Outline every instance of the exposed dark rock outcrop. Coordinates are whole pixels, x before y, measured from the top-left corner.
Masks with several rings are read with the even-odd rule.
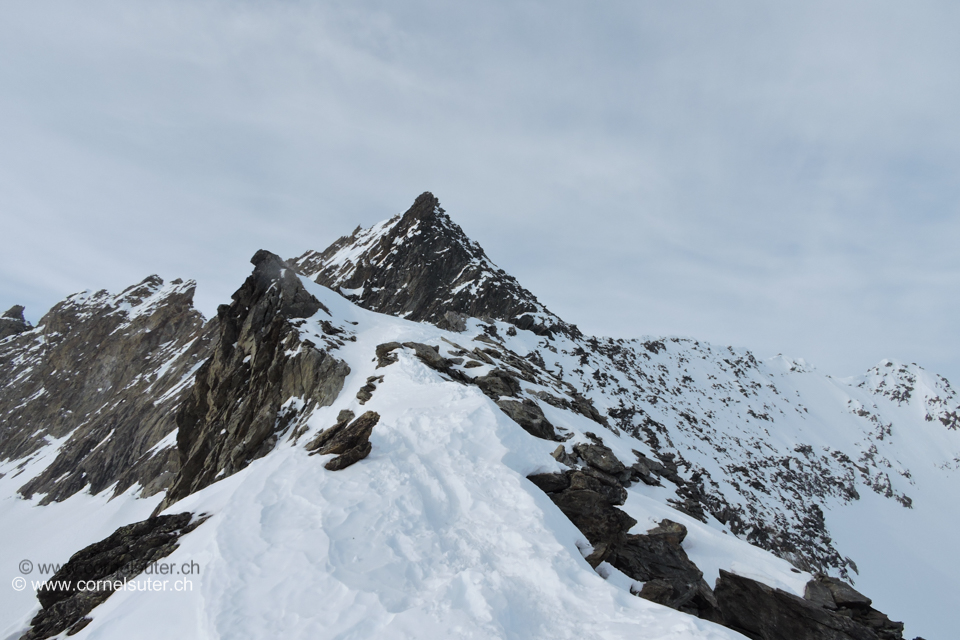
[[[31,328],[30,324],[25,320],[23,315],[24,307],[20,305],[14,305],[0,317],[0,341],[12,335],[17,335]]]
[[[902,640],[903,624],[891,621],[883,614],[870,607],[870,600],[838,580],[827,578],[814,579],[807,587],[805,599],[744,577],[721,570],[715,592],[723,617],[723,623],[754,640],[780,640],[786,638],[794,640]]]
[[[371,411],[367,411],[354,421],[353,413],[347,410],[342,412],[338,417],[337,423],[332,427],[320,433],[307,447],[311,454],[336,454],[337,456],[325,464],[326,469],[335,471],[349,466],[368,456],[372,448],[369,438],[380,417],[378,413]]]
[[[408,211],[370,229],[357,228],[351,235],[340,238],[323,252],[310,251],[290,262],[302,273],[321,284],[338,291],[360,306],[375,311],[403,317],[415,321],[426,321],[454,331],[463,331],[466,317],[487,317],[517,323],[521,317],[529,318],[529,328],[537,327],[541,333],[558,330],[574,335],[580,335],[575,326],[564,323],[554,316],[511,276],[492,263],[478,244],[470,240],[446,214],[433,194],[426,192],[418,197]],[[352,257],[343,257],[348,250]]]
[[[559,441],[563,440],[557,434],[553,425],[547,420],[538,404],[529,398],[525,398],[521,401],[506,399],[497,400],[498,407],[525,430],[532,435],[542,439]]]
[[[643,588],[635,593],[641,597],[708,620],[720,621],[720,612],[712,591],[703,578],[703,574],[687,556],[681,545],[686,535],[686,527],[666,519],[644,535],[630,534],[630,530],[638,522],[616,507],[626,501],[627,493],[623,483],[629,483],[636,472],[623,464],[598,436],[589,433],[592,443],[580,443],[573,446],[574,455],[567,454],[564,448],[558,448],[553,457],[569,465],[584,464],[562,473],[534,474],[528,478],[549,495],[554,502],[588,539],[594,550],[586,559],[594,567],[605,561],[635,580],[643,582]]]
[[[488,396],[495,400],[504,396],[511,397],[515,397],[520,393],[521,389],[519,382],[515,377],[500,369],[495,369],[486,375],[478,377],[474,379],[475,384]]]
[[[664,519],[657,527],[642,535],[627,535],[625,540],[614,548],[608,560],[614,566],[627,575],[645,583],[637,595],[644,598],[699,617],[717,622],[721,619],[717,602],[701,571],[687,556],[681,545],[686,533],[685,526]]]
[[[233,296],[233,303],[218,308],[219,341],[212,356],[199,371],[195,385],[176,416],[179,429],[177,440],[182,468],[162,506],[169,505],[225,476],[229,476],[270,451],[276,443],[278,434],[299,417],[311,413],[315,408],[332,404],[342,389],[349,367],[310,341],[302,339],[292,321],[320,312],[330,315],[320,302],[306,291],[293,270],[275,255],[260,250],[252,259],[255,268],[244,284]],[[292,398],[299,398],[303,404],[301,411],[281,411],[282,405]]]
[[[624,473],[625,467],[621,461],[617,458],[609,448],[601,444],[582,444],[574,445],[573,450],[586,464],[605,473],[615,476],[619,476]]]
[[[37,592],[41,610],[32,620],[30,629],[21,640],[39,640],[52,637],[66,631],[71,635],[89,623],[88,613],[108,598],[116,589],[140,574],[151,564],[172,553],[178,546],[178,539],[202,524],[204,518],[194,519],[190,512],[156,517],[121,527],[108,537],[77,552],[49,579],[48,584],[61,585],[70,584],[70,588],[46,589]]]
[[[116,495],[137,484],[147,496],[169,487],[178,469],[178,458],[172,442],[167,446],[156,446],[175,430],[174,413],[192,384],[194,372],[209,355],[215,330],[192,305],[195,283],[176,280],[165,285],[159,277],[152,276],[116,295],[104,291],[74,294],[53,307],[34,328],[6,338],[0,347],[0,460],[24,458],[46,444],[49,438],[67,438],[53,463],[19,490],[26,496],[45,493],[42,503],[62,500],[86,488],[95,494],[113,486]]]
[[[397,342],[389,342],[378,345],[375,351],[377,359],[377,368],[388,366],[398,361],[398,356],[392,352],[404,346]]]
[[[373,393],[376,389],[376,383],[383,381],[383,376],[369,376],[365,384],[361,387],[356,396],[360,404],[363,405],[373,397]]]
[[[586,560],[594,567],[605,561],[635,580],[643,582],[643,588],[636,595],[708,620],[720,621],[720,612],[712,591],[703,578],[703,574],[687,556],[681,545],[686,535],[686,527],[666,519],[644,535],[630,534],[629,530],[638,523],[616,506],[625,503],[628,494],[618,478],[631,475],[610,449],[600,443],[574,445],[574,451],[585,464],[582,468],[554,474],[535,474],[528,478],[548,495],[560,509],[586,537],[594,549]]]

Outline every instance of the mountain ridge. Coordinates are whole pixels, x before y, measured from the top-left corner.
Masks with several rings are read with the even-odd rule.
[[[714,580],[732,569],[696,551],[696,544],[719,549],[716,535],[740,538],[790,561],[798,572],[832,572],[850,579],[877,561],[854,554],[860,534],[833,536],[839,514],[850,505],[871,503],[878,512],[931,525],[925,496],[958,467],[956,393],[945,379],[913,365],[883,362],[860,378],[840,382],[782,358],[759,361],[749,351],[676,338],[626,340],[585,336],[545,308],[513,278],[505,275],[449,219],[432,194],[424,193],[407,212],[289,262],[262,250],[253,257],[254,271],[215,319],[205,322],[189,306],[192,283],[158,283],[150,278],[113,298],[104,292],[82,299],[91,317],[66,323],[66,335],[85,336],[87,322],[113,322],[101,329],[94,351],[126,335],[121,327],[152,318],[185,334],[141,370],[164,371],[166,406],[176,406],[176,424],[153,432],[150,451],[164,452],[164,480],[140,482],[142,500],[157,500],[155,509],[227,509],[211,497],[271,467],[274,453],[298,468],[311,443],[324,434],[350,429],[361,411],[378,413],[364,453],[336,473],[370,473],[391,459],[387,441],[403,449],[395,429],[408,417],[407,399],[392,390],[401,372],[406,384],[468,406],[525,451],[524,476],[544,475],[536,484],[584,534],[593,527],[589,518],[613,516],[626,530],[609,530],[582,548],[592,570],[629,592],[683,610],[691,601],[681,592],[697,572]],[[638,544],[651,544],[650,534],[630,530],[660,508],[660,518],[684,520],[694,543],[670,533],[671,554],[687,549],[700,568],[682,576],[660,577],[637,570]],[[61,442],[123,444],[132,437],[101,427],[87,435],[69,424],[46,439],[37,434],[30,445],[69,462],[101,451]],[[41,503],[69,502],[81,491],[101,493],[106,480],[61,485],[63,462],[33,475]],[[53,330],[55,316],[0,342],[0,370],[30,350],[32,335]],[[5,458],[0,470],[9,479],[43,461],[36,456]],[[569,491],[610,506],[584,520]],[[802,597],[784,564],[763,579]],[[4,445],[34,431],[23,420],[13,429],[5,422]],[[166,287],[173,287],[167,316],[151,302]],[[693,615],[713,616],[709,584]],[[6,384],[12,407],[29,390]],[[132,352],[152,331],[132,330]],[[22,360],[36,367],[49,354],[45,351]],[[118,496],[137,484],[114,484]],[[889,595],[880,594],[884,610],[891,610]],[[184,538],[194,540],[216,520]],[[505,301],[484,305],[505,292]],[[917,467],[931,462],[940,471]]]

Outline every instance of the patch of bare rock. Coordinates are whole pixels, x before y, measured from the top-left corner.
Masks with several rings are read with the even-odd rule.
[[[723,570],[713,590],[705,581],[702,572],[687,555],[682,545],[688,531],[683,525],[666,519],[644,534],[629,533],[638,522],[617,507],[627,500],[626,486],[637,480],[656,485],[661,477],[672,475],[666,467],[639,454],[637,462],[628,468],[592,433],[594,442],[573,445],[571,454],[561,445],[553,456],[571,468],[560,473],[531,474],[528,479],[546,493],[588,540],[593,549],[585,559],[595,569],[604,561],[643,585],[632,592],[637,596],[731,628],[754,640],[902,640],[903,625],[871,607],[871,600],[840,580],[821,575],[809,581],[803,598]]]

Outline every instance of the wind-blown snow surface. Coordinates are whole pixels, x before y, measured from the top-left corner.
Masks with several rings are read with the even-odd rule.
[[[414,341],[447,346],[441,338],[465,344],[480,332],[477,320],[464,335],[361,310],[331,291],[302,279],[306,288],[330,309],[336,324],[357,338],[333,353],[352,368],[335,405],[317,410],[309,420],[310,430],[295,443],[285,433],[275,451],[241,471],[173,505],[167,512],[210,513],[212,518],[181,540],[181,547],[165,561],[179,565],[194,561],[200,568],[189,592],[118,592],[93,612],[93,620],[76,638],[373,638],[739,638],[734,632],[630,595],[631,580],[605,564],[596,572],[584,561],[585,538],[525,476],[561,468],[549,455],[557,444],[531,437],[476,388],[449,381],[401,349],[398,363],[375,370],[374,347],[388,341]],[[852,503],[828,494],[823,501],[828,526],[842,552],[855,559],[860,570],[857,585],[894,619],[907,619],[907,637],[921,632],[929,639],[950,637],[945,614],[938,618],[928,604],[932,594],[955,595],[958,558],[944,553],[952,537],[936,507],[957,495],[952,467],[943,467],[958,448],[954,431],[911,414],[908,424],[921,426],[915,440],[933,443],[893,461],[891,450],[877,449],[896,468],[910,468],[911,478],[895,475],[896,490],[909,489],[913,509],[861,486],[861,500]],[[916,412],[916,404],[898,405],[865,381],[837,381],[780,360],[756,365],[756,374],[775,382],[780,397],[804,391],[803,401],[776,402],[778,411],[790,407],[798,417],[760,427],[733,419],[756,401],[744,394],[744,406],[720,413],[722,393],[689,400],[690,416],[712,411],[709,434],[743,438],[740,457],[753,436],[787,452],[799,442],[857,448],[876,425],[847,404],[854,399],[886,426],[891,411]],[[788,563],[729,534],[711,517],[706,525],[667,506],[673,489],[635,484],[622,508],[639,521],[633,532],[643,532],[664,516],[683,523],[691,530],[683,546],[711,584],[721,568],[800,594],[810,575],[793,571]],[[77,496],[66,503],[44,506],[7,496],[0,505],[5,523],[3,565],[11,570],[29,553],[61,556],[108,535],[123,519],[110,517],[78,534],[68,533],[83,498],[92,507],[101,497]],[[308,455],[303,446],[320,430],[331,426],[342,409],[379,412],[370,457],[334,473],[323,468],[326,457]],[[560,375],[597,380],[573,343],[555,342],[557,353],[542,349],[543,339],[523,331],[505,341],[520,356],[537,349]],[[717,460],[712,440],[696,430],[678,430],[673,445],[697,464],[721,477],[727,460]],[[670,378],[679,352],[692,379],[717,375],[709,358],[698,368],[689,361],[697,351],[669,342],[652,369]],[[576,441],[603,428],[579,414],[543,405],[547,418]],[[37,606],[20,599],[0,609],[8,635],[23,627]],[[644,442],[627,434],[602,431],[604,442],[629,463],[632,449],[650,451]],[[125,494],[104,506],[135,521],[156,504]],[[362,408],[354,395],[372,374],[385,376]],[[616,405],[617,397],[592,384],[588,393],[601,411]],[[912,439],[894,428],[881,447]],[[299,328],[306,338],[323,332],[312,319]],[[665,423],[669,416],[647,400],[649,414]],[[861,523],[885,527],[887,540]],[[890,566],[904,578],[891,581]]]

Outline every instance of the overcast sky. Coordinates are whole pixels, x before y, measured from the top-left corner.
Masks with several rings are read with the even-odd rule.
[[[84,289],[121,289],[152,273],[199,280],[197,304],[208,315],[241,284],[259,247],[289,258],[406,209],[421,191],[434,191],[452,218],[553,311],[591,333],[623,337],[668,334],[751,348],[759,355],[801,357],[832,376],[856,375],[886,356],[920,364],[960,383],[960,37],[960,5],[955,2],[537,2],[111,2],[0,2],[0,311],[20,302],[33,322],[64,295]]]

